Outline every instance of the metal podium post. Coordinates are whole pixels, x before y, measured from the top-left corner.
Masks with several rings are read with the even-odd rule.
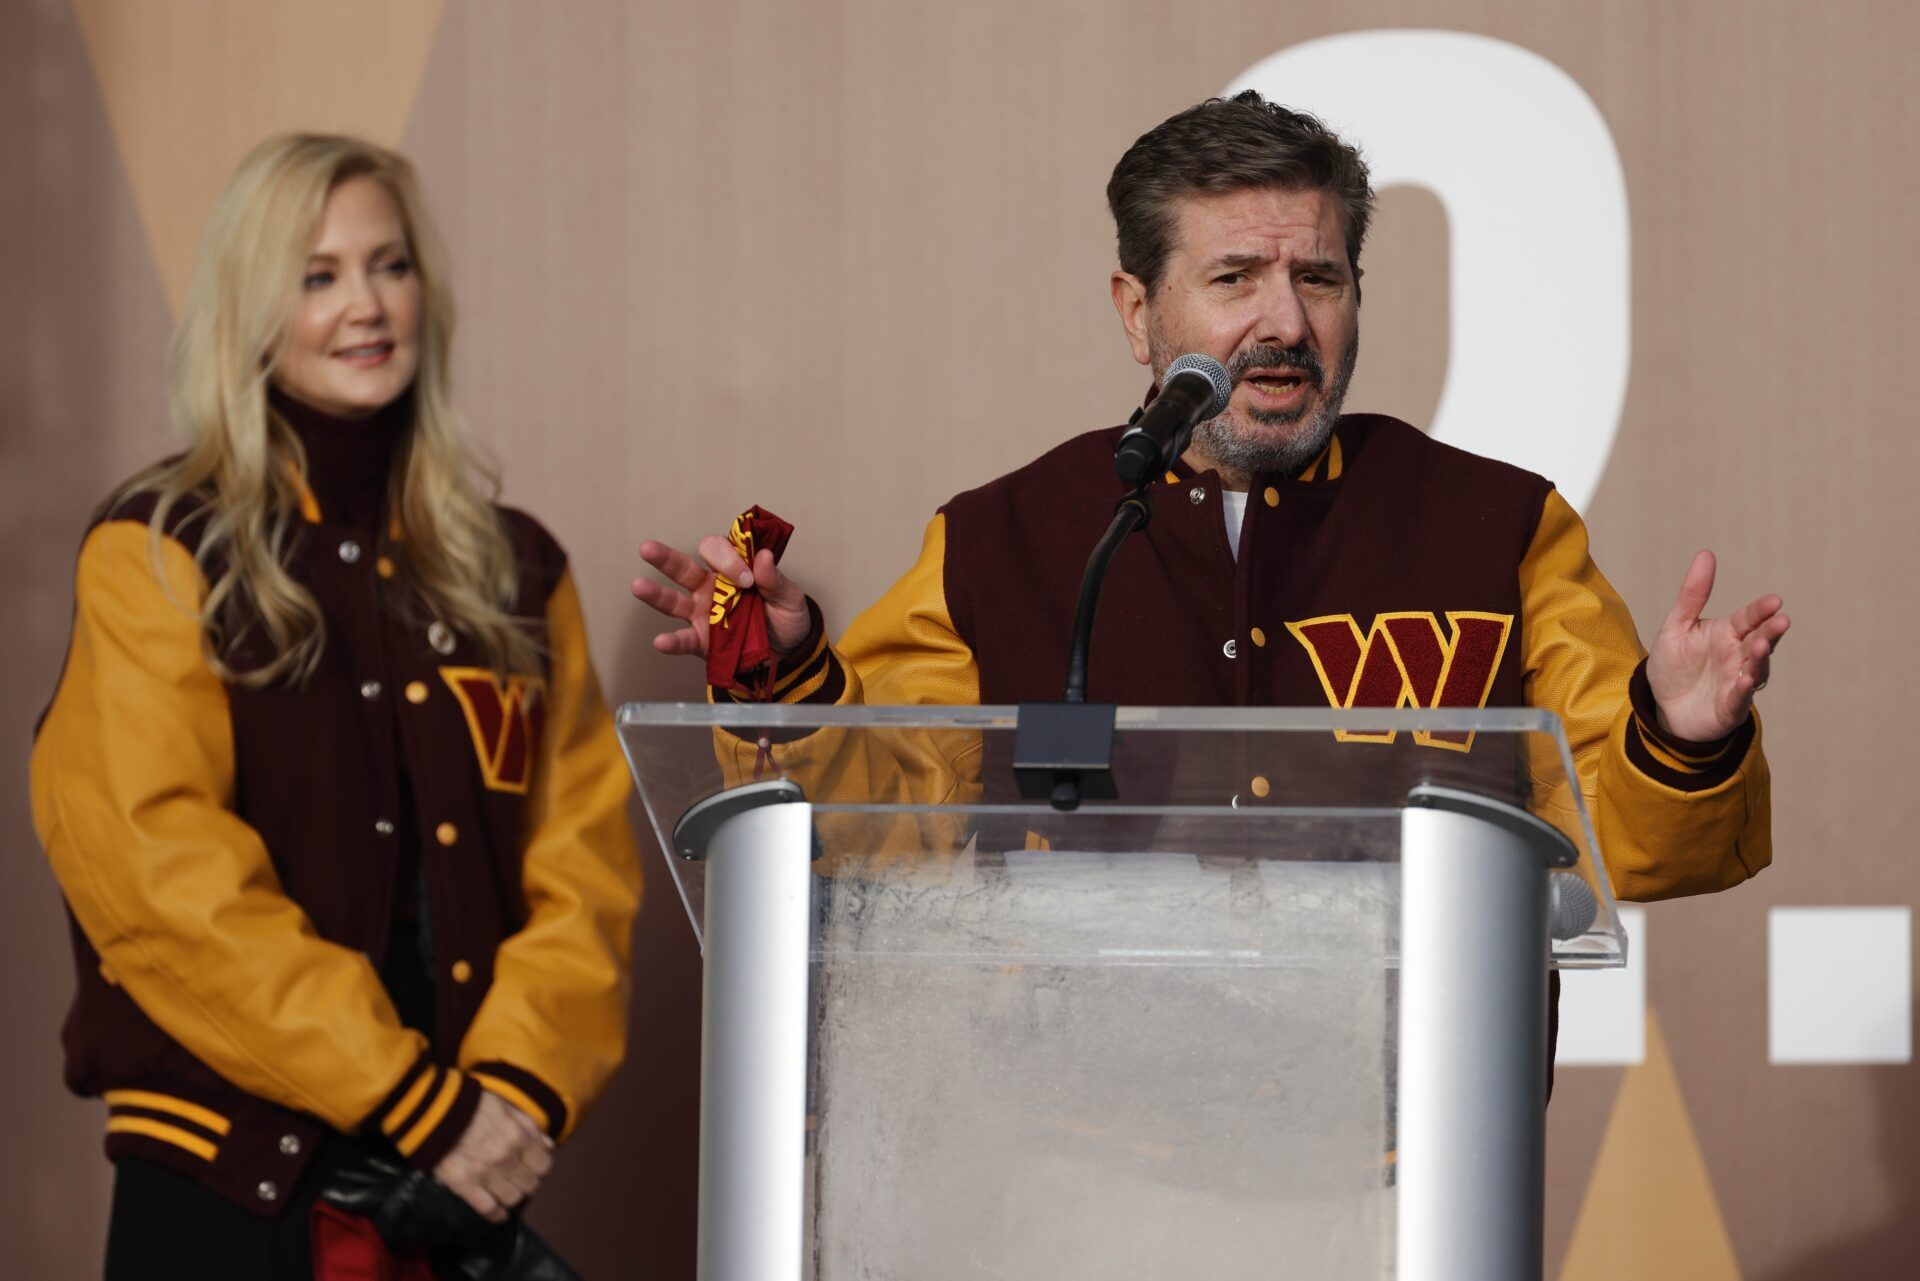
[[[1548,952],[1546,868],[1571,865],[1576,853],[1559,831],[1516,808],[1463,791],[1416,787],[1403,811],[1398,1100],[1398,1196],[1397,1281],[1538,1281],[1541,1275],[1544,1184],[1545,999]]]
[[[676,828],[674,843],[683,856],[706,858],[706,878],[698,1232],[698,1281],[799,1281],[802,1275],[811,865],[813,846],[812,810],[792,784],[778,780],[723,792],[689,811]]]

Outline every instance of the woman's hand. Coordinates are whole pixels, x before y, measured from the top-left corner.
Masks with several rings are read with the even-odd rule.
[[[458,1142],[434,1168],[435,1177],[491,1222],[504,1222],[510,1210],[531,1196],[552,1166],[552,1142],[530,1117],[495,1094],[484,1091],[478,1108]]]

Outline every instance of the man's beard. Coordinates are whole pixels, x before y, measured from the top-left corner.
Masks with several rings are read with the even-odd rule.
[[[1192,436],[1192,448],[1217,469],[1244,475],[1296,473],[1325,449],[1341,414],[1344,400],[1357,360],[1359,336],[1355,333],[1330,383],[1324,365],[1304,340],[1291,348],[1260,344],[1237,354],[1227,366],[1236,388],[1251,369],[1294,369],[1309,379],[1316,398],[1294,410],[1250,412],[1254,424],[1240,423],[1233,408],[1197,426]],[[1160,349],[1152,352],[1153,367],[1160,372],[1180,353]],[[1295,429],[1283,435],[1264,430],[1293,424]]]

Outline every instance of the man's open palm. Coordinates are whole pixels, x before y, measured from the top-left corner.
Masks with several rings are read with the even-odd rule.
[[[1767,683],[1772,655],[1790,624],[1779,595],[1763,595],[1731,614],[1717,618],[1702,617],[1713,588],[1717,562],[1709,550],[1696,554],[1674,603],[1652,644],[1646,670],[1664,732],[1689,741],[1712,741],[1728,735],[1746,721],[1755,692]]]

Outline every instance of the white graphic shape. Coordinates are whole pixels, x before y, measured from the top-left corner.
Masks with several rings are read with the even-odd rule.
[[[1911,1060],[1910,907],[1775,907],[1769,912],[1769,1060],[1776,1064],[1905,1064]]]
[[[1622,906],[1617,912],[1629,941],[1625,969],[1563,970],[1555,1062],[1558,1067],[1587,1066],[1633,1066],[1643,1063],[1646,1050],[1646,909]]]
[[[1395,29],[1340,34],[1292,46],[1260,62],[1234,81],[1228,93],[1254,88],[1270,101],[1311,112],[1364,152],[1376,190],[1404,184],[1426,188],[1438,196],[1448,215],[1451,253],[1450,362],[1431,433],[1446,442],[1546,475],[1577,510],[1585,510],[1600,481],[1619,425],[1630,363],[1630,272],[1628,206],[1624,175],[1610,131],[1595,104],[1569,75],[1540,55],[1504,41],[1459,32]]]

